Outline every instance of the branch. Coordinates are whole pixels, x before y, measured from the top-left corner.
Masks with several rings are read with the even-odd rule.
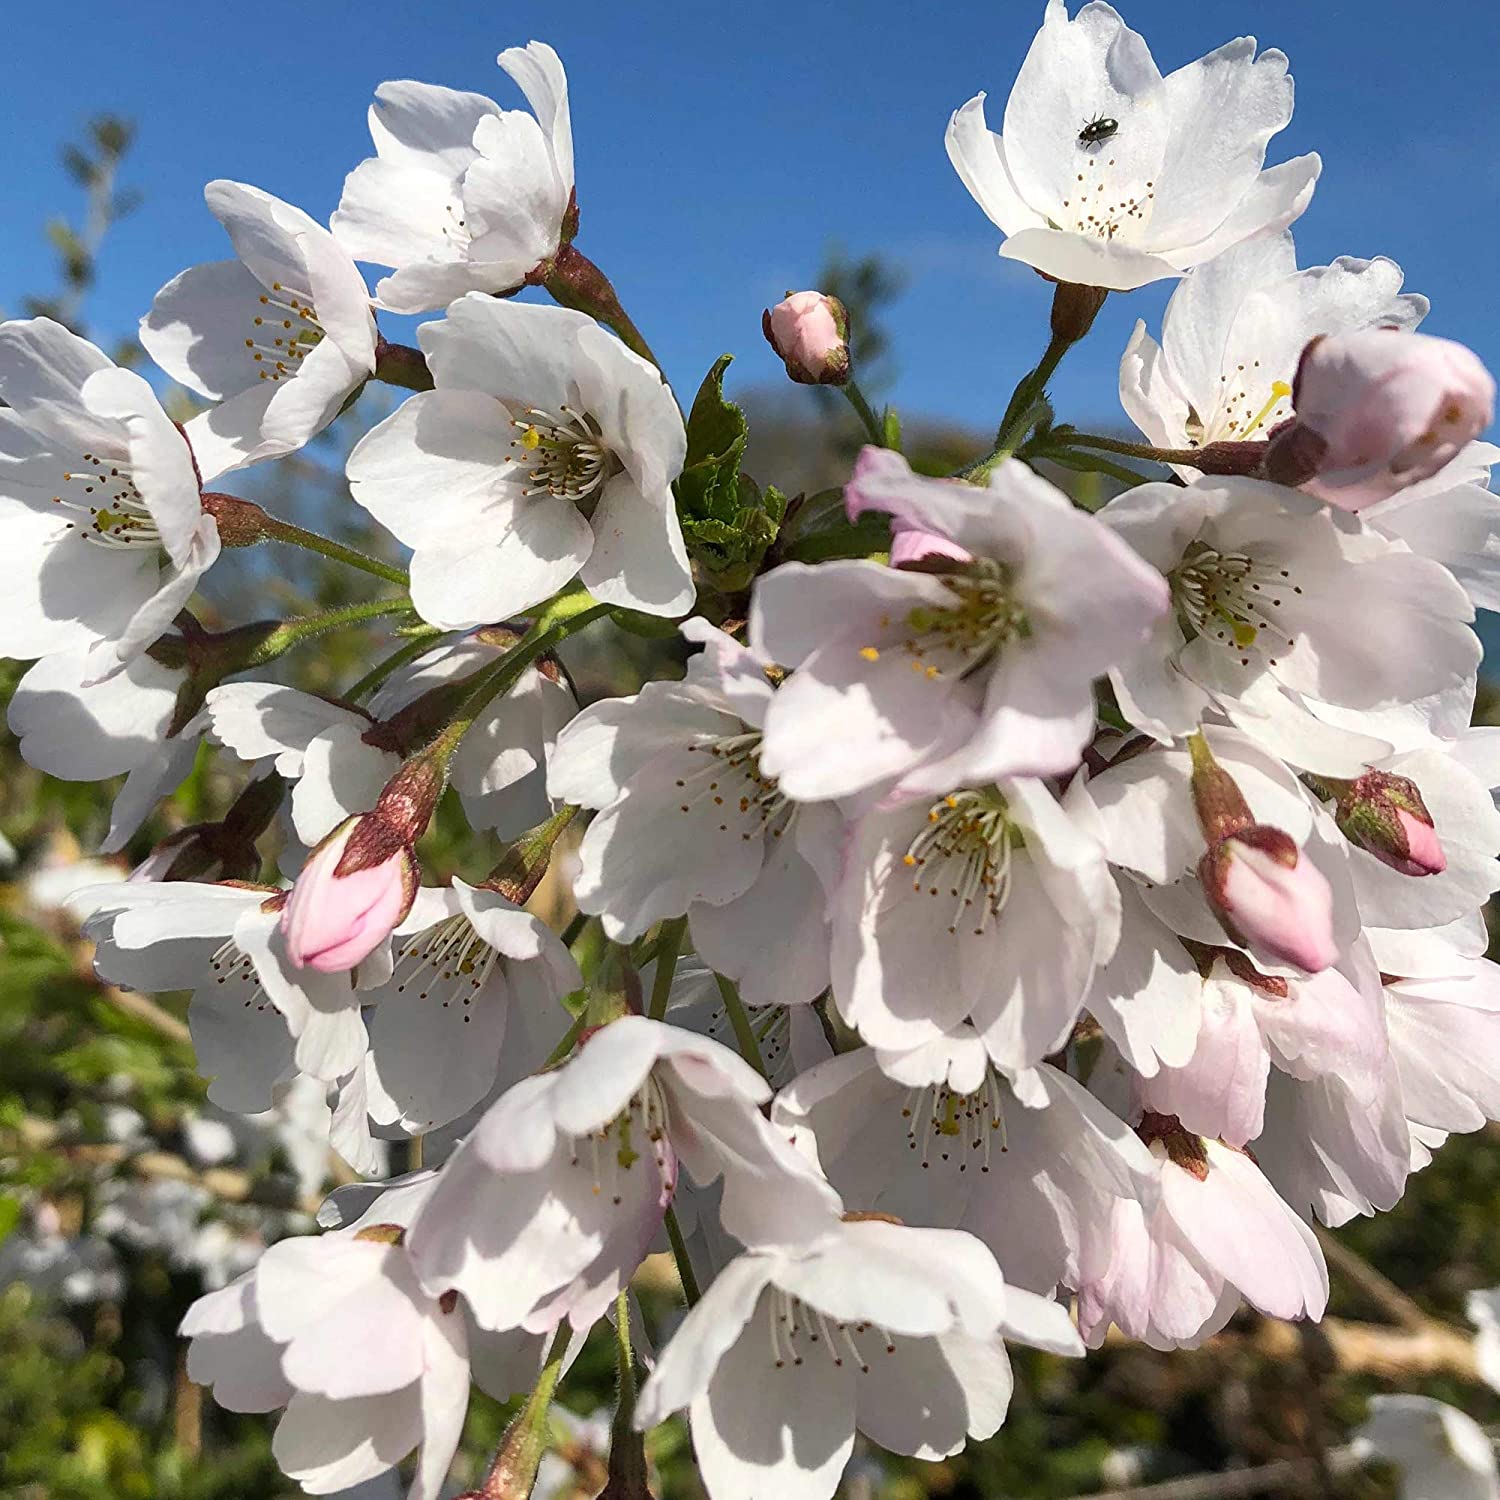
[[[1435,1321],[1407,1294],[1332,1233],[1318,1225],[1315,1232],[1330,1267],[1357,1288],[1395,1323],[1411,1332],[1424,1331],[1433,1326]]]
[[[1329,1451],[1322,1465],[1316,1458],[1285,1459],[1247,1469],[1201,1474],[1158,1483],[1093,1493],[1087,1500],[1229,1500],[1233,1497],[1255,1496],[1282,1489],[1303,1489],[1323,1478],[1324,1474],[1345,1475],[1364,1467],[1366,1460],[1358,1455],[1352,1444]]]

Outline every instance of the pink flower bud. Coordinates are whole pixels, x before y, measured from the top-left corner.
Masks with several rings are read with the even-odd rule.
[[[1442,873],[1448,867],[1442,844],[1417,785],[1408,778],[1373,769],[1339,788],[1334,815],[1340,831],[1353,843],[1401,873],[1415,877]]]
[[[818,291],[789,293],[781,303],[763,313],[763,333],[785,365],[788,376],[797,383],[841,385],[848,380],[850,369],[847,314],[841,302]]]
[[[1303,351],[1292,392],[1296,418],[1274,436],[1266,460],[1266,472],[1346,510],[1357,511],[1437,473],[1492,421],[1496,384],[1477,356],[1461,344],[1421,334],[1385,329],[1368,329],[1312,339]]]
[[[1397,809],[1396,818],[1406,838],[1407,852],[1405,862],[1394,866],[1408,873],[1422,875],[1442,873],[1447,868],[1446,857],[1434,827],[1404,809]]]
[[[1332,931],[1332,891],[1325,877],[1298,849],[1292,838],[1280,829],[1254,823],[1217,841],[1203,854],[1198,873],[1206,898],[1228,935],[1238,942],[1315,973],[1332,966],[1338,955]]]
[[[292,963],[330,973],[351,968],[371,953],[409,912],[419,881],[414,851],[374,814],[363,814],[349,818],[324,839],[310,855],[292,889],[281,916],[281,927]]]

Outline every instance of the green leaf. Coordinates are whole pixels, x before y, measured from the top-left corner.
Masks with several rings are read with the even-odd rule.
[[[687,458],[676,488],[679,515],[689,551],[702,570],[720,588],[730,590],[746,587],[777,534],[786,498],[772,487],[763,494],[753,479],[740,471],[749,429],[742,410],[723,395],[723,379],[733,356],[725,354],[714,364],[701,385],[687,418]]]

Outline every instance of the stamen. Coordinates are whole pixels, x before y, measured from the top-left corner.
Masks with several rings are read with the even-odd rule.
[[[523,495],[543,495],[578,501],[592,493],[617,466],[602,440],[602,431],[592,418],[563,405],[556,415],[535,407],[511,421],[521,435],[512,441],[512,458],[527,472]]]
[[[1010,894],[1014,849],[1023,842],[1020,830],[1010,822],[1005,798],[995,789],[980,789],[951,794],[929,808],[927,825],[915,836],[903,857],[903,864],[913,871],[913,892],[949,898],[956,904],[948,932],[956,934],[962,921],[974,921],[973,934],[979,937],[1002,912]]]

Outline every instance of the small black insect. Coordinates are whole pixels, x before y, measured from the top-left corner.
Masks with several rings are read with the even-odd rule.
[[[1086,122],[1080,130],[1077,137],[1078,144],[1084,148],[1097,147],[1115,136],[1119,129],[1118,120],[1100,115]]]

